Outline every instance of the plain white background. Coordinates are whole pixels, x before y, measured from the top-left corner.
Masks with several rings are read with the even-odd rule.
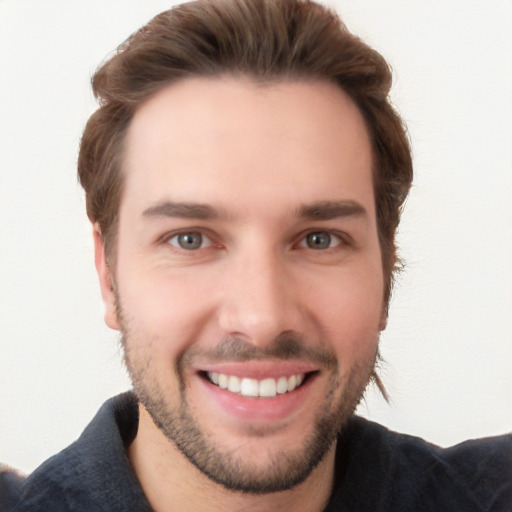
[[[445,446],[465,439],[510,431],[512,426],[512,88],[512,4],[510,0],[445,1],[425,0],[333,1],[350,29],[381,51],[395,69],[394,102],[407,122],[413,143],[416,178],[399,233],[400,247],[408,265],[395,290],[388,328],[382,338],[383,378],[393,400],[388,406],[372,388],[358,412],[398,430],[418,435]],[[128,35],[173,2],[150,0],[78,1],[0,0],[0,459],[27,472],[74,440],[106,398],[129,388],[118,345],[117,334],[103,326],[103,310],[93,265],[92,244],[83,198],[75,177],[77,148],[84,122],[95,107],[88,84],[95,67]]]

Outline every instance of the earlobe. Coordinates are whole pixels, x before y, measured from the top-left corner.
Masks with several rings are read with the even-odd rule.
[[[104,240],[98,225],[94,223],[93,230],[95,257],[95,264],[99,280],[102,297],[105,307],[105,322],[107,326],[118,331],[120,327],[117,313],[116,302],[112,276],[105,252]]]

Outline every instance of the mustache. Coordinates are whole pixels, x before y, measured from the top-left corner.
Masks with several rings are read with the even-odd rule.
[[[338,364],[337,359],[334,353],[320,346],[307,343],[301,335],[293,331],[285,331],[277,336],[270,342],[264,346],[255,345],[248,341],[235,336],[225,336],[214,348],[203,350],[196,348],[191,349],[182,354],[178,363],[178,367],[183,368],[199,360],[213,362],[231,361],[242,362],[271,359],[308,361],[319,364],[327,368],[336,368]]]

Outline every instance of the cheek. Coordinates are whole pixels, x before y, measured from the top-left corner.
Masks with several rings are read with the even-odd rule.
[[[130,334],[132,344],[141,344],[147,351],[151,345],[151,350],[155,353],[171,355],[176,355],[183,351],[200,337],[200,326],[204,324],[204,318],[210,314],[212,307],[209,303],[210,294],[197,283],[182,277],[170,276],[163,273],[153,273],[155,274],[136,277],[132,274],[131,279],[124,281],[120,291],[123,319]]]
[[[380,271],[378,271],[369,277],[362,279],[356,274],[349,275],[337,280],[332,280],[322,293],[316,293],[311,296],[311,304],[314,304],[316,318],[320,325],[327,342],[337,354],[341,365],[344,361],[351,362],[367,357],[375,352],[378,339],[383,311],[383,290]]]

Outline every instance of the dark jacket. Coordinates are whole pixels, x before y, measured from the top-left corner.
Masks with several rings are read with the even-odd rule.
[[[336,458],[335,488],[326,512],[342,511],[347,512],[426,512],[469,512],[512,511],[512,435],[464,442],[452,448],[442,449],[418,438],[392,432],[381,426],[358,417],[353,417],[340,436]],[[134,394],[126,393],[107,401],[77,441],[44,463],[25,480],[4,469],[0,474],[0,512],[21,512],[122,512],[131,511],[150,512],[151,510],[127,457],[126,448],[134,439],[138,425],[138,409]]]

